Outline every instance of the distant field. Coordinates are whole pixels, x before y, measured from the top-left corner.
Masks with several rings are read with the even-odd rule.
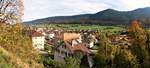
[[[39,27],[46,28],[44,27],[49,28],[57,29],[70,30],[78,30],[76,31],[81,30],[98,30],[103,32],[112,33],[116,32],[125,31],[125,28],[120,26],[109,26],[95,25],[87,25],[73,24],[48,24],[50,25],[44,24],[40,24],[36,25],[31,25],[35,27]]]

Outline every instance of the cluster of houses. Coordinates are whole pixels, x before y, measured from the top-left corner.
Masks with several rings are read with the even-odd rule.
[[[88,62],[90,67],[92,67],[92,62],[91,58],[90,58],[93,53],[93,52],[97,52],[95,51],[90,48],[94,47],[94,44],[99,42],[96,41],[98,41],[94,35],[90,35],[90,37],[94,39],[91,40],[87,43],[83,42],[83,38],[81,37],[84,35],[78,32],[66,32],[62,30],[57,30],[51,29],[51,30],[40,28],[35,28],[37,29],[28,30],[27,32],[30,36],[32,40],[32,44],[35,49],[39,51],[44,51],[46,43],[47,44],[50,46],[54,46],[53,47],[52,51],[54,56],[54,60],[61,62],[65,62],[65,57],[73,56],[78,55],[86,55],[87,57]],[[108,37],[108,41],[110,42],[107,42],[115,45],[131,45],[131,38],[126,34],[120,34],[122,35],[112,36]],[[42,52],[40,53],[44,53],[46,52]]]
[[[49,44],[49,46],[53,46],[53,51],[52,51],[54,55],[54,60],[61,62],[65,62],[65,57],[73,56],[78,55],[89,55],[91,54],[91,50],[87,47],[87,43],[82,42],[82,37],[81,33],[76,33],[65,32],[61,30],[45,30],[41,28],[36,28],[38,29],[33,29],[28,31],[28,33],[30,36],[32,40],[32,44],[34,48],[40,52],[40,51],[43,51],[44,51],[46,43],[47,44]],[[91,45],[91,47],[95,44],[92,42],[88,45]],[[89,61],[90,64],[93,61]],[[87,59],[89,58],[90,60],[89,56]],[[42,53],[44,52],[41,52]],[[91,65],[92,67],[92,64]]]
[[[64,58],[70,56],[84,54],[86,55],[91,53],[89,49],[87,48],[85,43],[82,42],[82,39],[80,34],[78,33],[63,33],[60,39],[59,40],[63,41],[63,42],[60,47],[60,44],[56,49],[54,55],[54,59],[58,61],[64,62]]]
[[[124,45],[128,46],[132,45],[133,40],[129,35],[128,37],[128,33],[122,33],[119,35],[115,35],[109,36],[109,43],[110,43],[114,45],[123,45],[124,47]]]
[[[32,39],[32,43],[34,48],[38,50],[44,50],[44,45],[46,44],[50,44],[55,46],[57,42],[58,43],[61,39],[61,41],[65,42],[65,44],[68,44],[68,42],[70,46],[70,43],[72,47],[77,47],[74,45],[79,45],[77,44],[84,45],[81,47],[85,46],[86,48],[87,44],[83,42],[82,41],[82,37],[81,33],[77,33],[73,32],[75,33],[71,32],[73,33],[67,32],[62,31],[64,30],[45,30],[41,28],[37,28],[37,29],[28,30],[28,33],[29,35]],[[94,45],[94,41],[90,41],[92,42],[88,44],[92,46],[89,47],[93,47]]]

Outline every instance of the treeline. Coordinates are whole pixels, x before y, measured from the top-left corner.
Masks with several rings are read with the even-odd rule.
[[[125,45],[120,46],[116,45],[112,45],[108,43],[107,38],[105,35],[105,34],[100,36],[100,40],[99,49],[98,53],[96,54],[94,60],[95,58],[95,63],[94,68],[149,68],[150,66],[150,44],[149,46],[150,40],[149,42],[150,36],[150,32],[148,32],[139,25],[141,24],[137,21],[133,21],[129,27],[128,31],[129,33],[129,35],[132,39],[133,37],[132,45],[129,46]]]

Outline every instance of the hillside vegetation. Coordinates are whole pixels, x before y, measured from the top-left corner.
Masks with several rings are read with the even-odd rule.
[[[1,23],[0,26],[0,68],[43,68],[43,66],[41,62],[41,58],[35,51],[32,46],[32,43],[30,38],[24,33],[23,33],[21,24],[10,25],[4,24]]]
[[[70,16],[61,16],[51,17],[40,19],[27,22],[24,23],[35,24],[39,23],[38,24],[44,23],[59,24],[57,23],[62,24],[67,24],[65,23],[70,24],[94,24],[109,25],[128,25],[130,21],[134,20],[136,19],[141,21],[145,26],[149,26],[150,22],[150,7],[145,7],[147,8],[141,8],[131,11],[120,11],[112,9],[107,9],[103,11],[97,12],[99,13],[91,14],[85,14]]]

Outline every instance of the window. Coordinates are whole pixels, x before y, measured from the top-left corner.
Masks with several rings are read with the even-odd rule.
[[[37,45],[33,45],[36,47],[37,47]]]
[[[68,54],[69,53],[65,52],[65,56],[68,56]]]

